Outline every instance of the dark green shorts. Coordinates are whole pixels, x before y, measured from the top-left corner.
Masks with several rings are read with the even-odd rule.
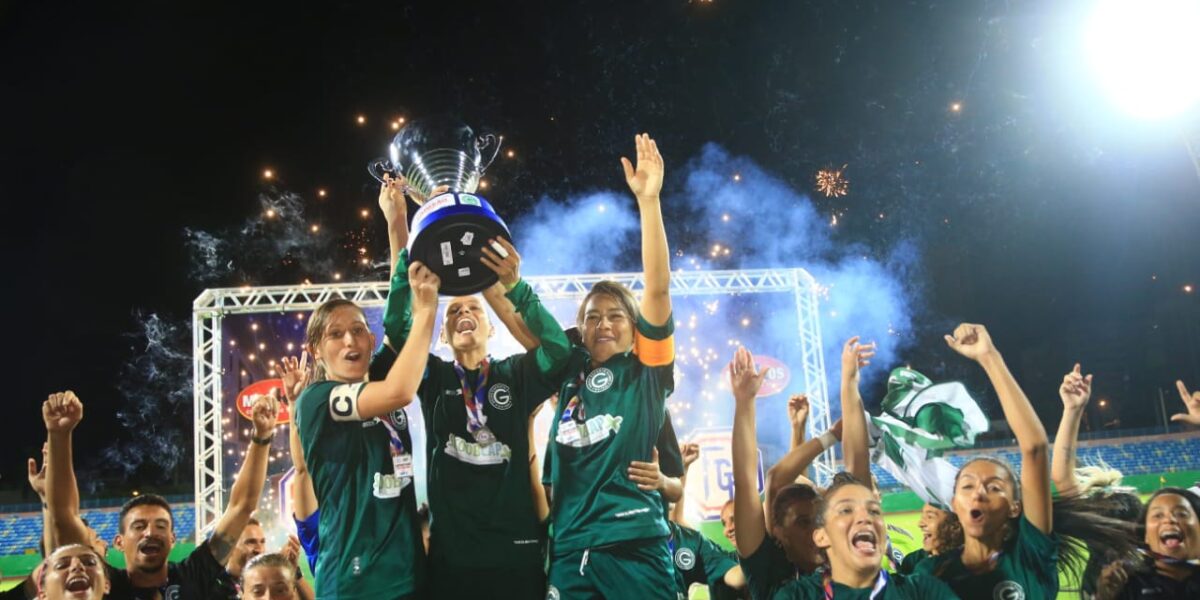
[[[430,599],[471,599],[484,598],[502,600],[543,600],[546,596],[546,577],[542,567],[473,568],[431,564],[428,585]]]
[[[674,577],[674,568],[666,538],[642,539],[603,547],[557,554],[551,559],[549,576],[550,586],[546,596],[547,600],[591,600],[596,599],[619,600],[678,600]]]

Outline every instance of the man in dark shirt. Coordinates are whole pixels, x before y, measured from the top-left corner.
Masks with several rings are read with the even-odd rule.
[[[112,584],[110,597],[173,600],[202,600],[237,598],[223,565],[248,522],[262,492],[278,410],[278,400],[272,395],[264,395],[257,400],[252,409],[254,435],[246,451],[245,461],[231,489],[229,503],[209,539],[199,545],[180,563],[168,563],[167,559],[176,540],[170,506],[162,497],[150,494],[137,496],[125,504],[119,515],[119,531],[114,544],[125,556],[125,570],[108,568]],[[49,439],[46,473],[48,510],[53,519],[53,546],[87,542],[87,532],[79,514],[79,496],[73,468],[71,434],[82,419],[83,405],[73,392],[51,394],[43,406],[43,415]]]

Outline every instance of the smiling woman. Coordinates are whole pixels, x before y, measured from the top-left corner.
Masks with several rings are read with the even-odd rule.
[[[621,158],[626,180],[637,201],[640,212],[642,240],[641,248],[645,286],[639,306],[628,289],[612,282],[597,282],[583,302],[578,317],[584,348],[576,348],[562,379],[548,446],[551,465],[547,477],[551,485],[554,540],[549,575],[550,597],[675,598],[675,584],[659,487],[625,476],[634,462],[649,462],[666,413],[666,398],[674,388],[674,343],[671,311],[669,254],[659,198],[663,180],[663,162],[654,140],[643,134],[636,136],[637,164]]]
[[[817,508],[813,539],[826,557],[829,567],[788,583],[779,589],[772,597],[779,600],[830,598],[869,591],[871,598],[890,599],[948,599],[957,597],[946,584],[928,574],[888,574],[882,570],[883,549],[887,539],[880,502],[872,489],[846,473],[839,473],[832,484],[823,494]]]
[[[45,566],[42,572],[42,593],[39,597],[49,600],[62,600],[69,598],[84,600],[99,600],[107,595],[110,589],[110,584],[104,563],[94,550],[84,545],[66,545],[55,550],[45,562]]]
[[[304,456],[320,508],[318,525],[321,547],[317,563],[317,596],[322,597],[403,597],[420,592],[423,581],[424,553],[416,515],[411,443],[403,408],[412,402],[425,367],[437,304],[438,278],[418,262],[411,264],[408,275],[413,282],[413,333],[381,380],[368,382],[369,358],[376,344],[360,307],[347,300],[335,299],[320,305],[308,322],[306,350],[316,359],[317,380],[299,395],[295,419]]]

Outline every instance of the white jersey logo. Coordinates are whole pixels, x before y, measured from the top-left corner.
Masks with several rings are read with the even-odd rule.
[[[613,372],[607,368],[602,367],[593,371],[587,376],[585,384],[588,390],[594,393],[600,393],[605,391],[610,388],[613,382],[614,378]]]
[[[412,480],[410,477],[398,477],[393,474],[384,474],[376,472],[374,475],[373,488],[373,494],[376,498],[385,499],[396,498],[400,496],[406,486],[410,484]]]
[[[604,414],[590,418],[582,426],[572,419],[559,424],[556,441],[561,444],[578,448],[589,446],[600,442],[619,432],[623,417]]]
[[[1023,589],[1018,583],[1011,581],[1005,581],[996,585],[993,591],[993,600],[1025,600],[1026,596]]]
[[[504,411],[510,409],[512,405],[511,389],[505,384],[499,383],[490,387],[488,395],[489,403],[498,410]]]
[[[675,553],[674,560],[677,567],[681,570],[686,571],[690,570],[695,566],[696,560],[694,552],[689,548],[679,548]]]
[[[511,448],[497,440],[485,445],[468,441],[451,433],[445,447],[446,454],[468,464],[479,465],[498,465],[511,460],[512,454]]]

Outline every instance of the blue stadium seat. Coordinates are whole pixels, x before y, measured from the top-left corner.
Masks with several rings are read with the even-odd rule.
[[[32,513],[0,515],[0,555],[17,555],[37,552],[42,534],[42,520],[40,514]],[[97,532],[100,536],[111,544],[118,531],[119,507],[108,509],[90,509],[83,511],[82,515]],[[195,531],[195,508],[193,503],[173,505],[172,511],[175,524],[176,538],[182,541],[191,539]]]
[[[1080,446],[1077,452],[1079,466],[1097,465],[1104,463],[1126,475],[1136,475],[1169,472],[1200,470],[1200,438],[1192,437],[1179,439],[1157,439],[1134,442],[1117,438],[1106,440],[1103,445]],[[1020,464],[1020,455],[1014,449],[983,449],[968,453],[964,452],[947,457],[953,465],[960,466],[974,456],[995,456],[1007,461],[1019,474]],[[887,472],[873,465],[872,470],[883,490],[894,491],[901,487],[900,483]]]

